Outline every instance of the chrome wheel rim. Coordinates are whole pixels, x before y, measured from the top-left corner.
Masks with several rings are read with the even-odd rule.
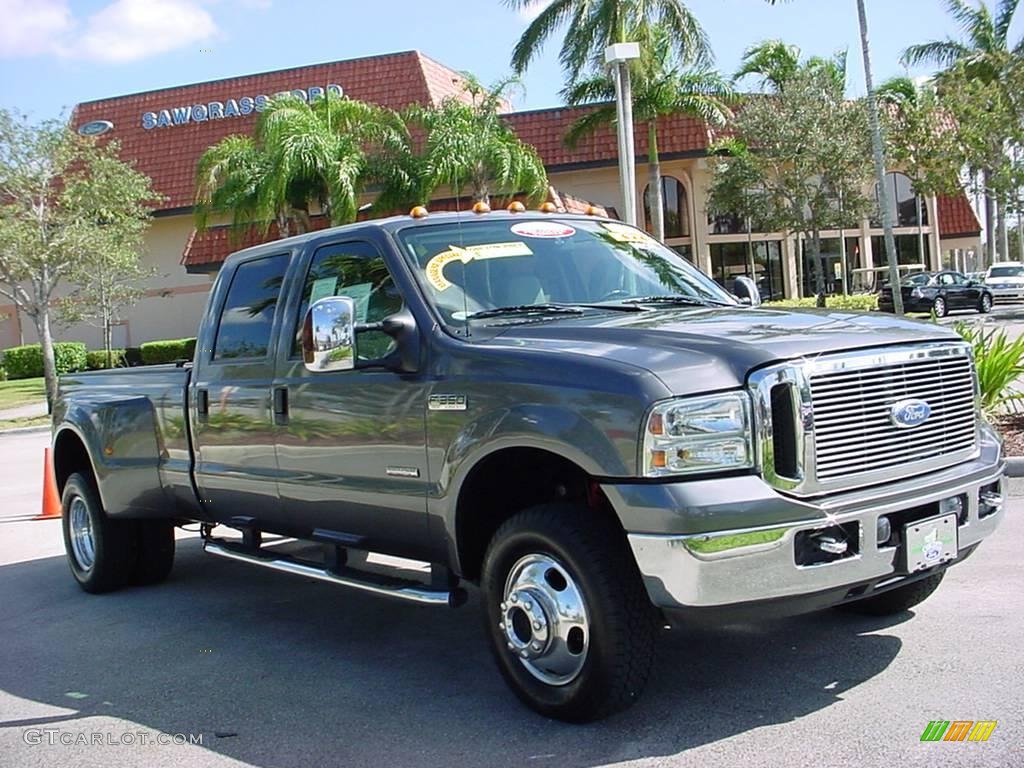
[[[984,312],[988,312],[991,308],[991,300],[988,296],[984,296],[982,300],[982,306]]]
[[[84,571],[91,569],[95,558],[94,540],[91,519],[85,502],[81,497],[77,496],[72,499],[69,510],[69,525],[72,553],[79,568]]]
[[[940,298],[935,300],[934,308],[937,315],[943,315],[945,311],[945,303],[943,299]]]
[[[507,650],[537,679],[549,685],[560,686],[570,683],[580,674],[586,660],[589,646],[589,618],[582,592],[569,572],[553,556],[531,553],[519,559],[511,569],[506,582],[498,626],[505,640]]]

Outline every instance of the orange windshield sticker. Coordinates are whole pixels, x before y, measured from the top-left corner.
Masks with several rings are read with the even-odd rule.
[[[475,260],[521,256],[532,256],[533,252],[524,242],[502,242],[461,247],[450,244],[449,249],[432,257],[425,267],[426,278],[433,288],[439,291],[443,291],[450,287],[452,283],[444,276],[444,270],[447,265],[455,261],[465,264]]]

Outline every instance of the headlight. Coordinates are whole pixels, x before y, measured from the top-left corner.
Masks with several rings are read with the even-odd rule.
[[[645,476],[653,477],[748,468],[753,466],[750,423],[750,401],[746,393],[729,393],[718,395],[671,400],[657,405],[649,413],[644,431],[642,464]]]

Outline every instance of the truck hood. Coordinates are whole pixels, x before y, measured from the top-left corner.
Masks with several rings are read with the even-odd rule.
[[[742,386],[751,370],[773,362],[872,347],[928,342],[958,340],[959,335],[935,324],[880,314],[829,310],[787,310],[763,308],[693,308],[685,307],[595,318],[591,316],[541,323],[513,324],[486,343],[490,346],[505,346],[608,358],[651,371],[674,393],[683,394]]]

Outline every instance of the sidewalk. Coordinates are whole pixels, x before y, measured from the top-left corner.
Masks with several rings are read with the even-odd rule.
[[[40,402],[7,409],[0,409],[0,421],[3,421],[18,418],[26,418],[39,416],[43,416],[47,414],[47,405],[45,401]]]

